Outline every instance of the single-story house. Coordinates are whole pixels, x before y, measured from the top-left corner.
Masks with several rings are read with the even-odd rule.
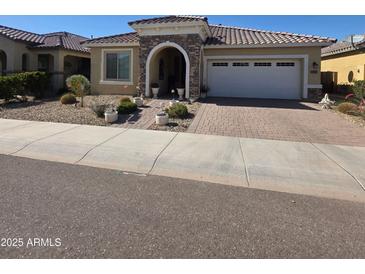
[[[96,94],[135,94],[138,86],[140,91],[147,96],[151,96],[151,84],[158,84],[160,88],[160,95],[169,94],[172,89],[180,86],[185,88],[185,97],[191,99],[200,98],[202,87],[209,87],[208,96],[221,97],[242,97],[265,98],[294,99],[306,98],[321,89],[320,74],[321,48],[330,45],[337,41],[332,38],[298,34],[250,29],[244,28],[209,24],[207,17],[193,16],[166,16],[129,22],[129,26],[136,31],[134,32],[96,38],[84,42],[84,46],[90,47],[91,53],[91,91]]]
[[[321,72],[322,70],[322,81],[324,85],[328,85],[328,89],[336,89],[336,85],[349,85],[355,80],[365,80],[365,35],[352,35],[344,39],[344,40],[322,49]]]
[[[90,53],[88,48],[84,47],[81,43],[88,38],[66,32],[58,32],[43,34],[38,34],[29,32],[0,25],[0,75],[4,75],[14,73],[26,71],[43,71],[51,73],[51,91],[57,91],[65,85],[65,78],[73,74],[82,74],[89,78],[90,76]]]

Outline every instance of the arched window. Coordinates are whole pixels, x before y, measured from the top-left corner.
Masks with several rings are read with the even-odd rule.
[[[22,71],[27,71],[28,69],[28,56],[25,52],[22,56]]]

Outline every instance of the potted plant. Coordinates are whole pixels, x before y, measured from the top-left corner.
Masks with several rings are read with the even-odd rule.
[[[118,118],[118,114],[117,110],[113,107],[112,108],[106,109],[104,113],[104,117],[106,122],[109,123],[111,123],[115,122]]]
[[[182,86],[178,86],[177,88],[177,92],[179,96],[179,100],[183,100],[183,97],[185,92],[185,88]]]
[[[207,96],[207,94],[209,90],[208,86],[203,85],[201,88],[201,96],[202,98],[206,98]]]
[[[157,113],[155,117],[155,120],[156,124],[161,126],[164,125],[168,124],[169,118],[168,114],[164,111],[160,111],[162,112]]]
[[[154,98],[156,99],[158,95],[159,89],[159,84],[157,83],[152,83],[151,86],[153,97]]]

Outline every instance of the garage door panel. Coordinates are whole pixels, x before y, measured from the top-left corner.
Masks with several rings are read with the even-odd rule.
[[[208,78],[209,96],[226,97],[270,98],[289,99],[296,99],[300,98],[301,90],[300,62],[295,60],[256,60],[248,61],[234,60],[228,62],[208,62]],[[248,66],[233,66],[233,63],[248,63]],[[226,63],[228,65],[223,67],[222,63]],[[267,66],[267,63],[271,63],[271,66]],[[258,62],[258,66],[254,65]],[[280,63],[279,67],[276,63]]]

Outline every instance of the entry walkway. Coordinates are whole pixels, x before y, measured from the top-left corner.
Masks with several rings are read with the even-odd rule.
[[[365,147],[335,145],[233,137],[132,129],[16,120],[0,119],[0,154],[4,154],[37,159],[113,169],[140,175],[158,175],[211,182],[230,185],[312,195],[358,201],[365,201],[365,170],[363,166],[365,159]]]

